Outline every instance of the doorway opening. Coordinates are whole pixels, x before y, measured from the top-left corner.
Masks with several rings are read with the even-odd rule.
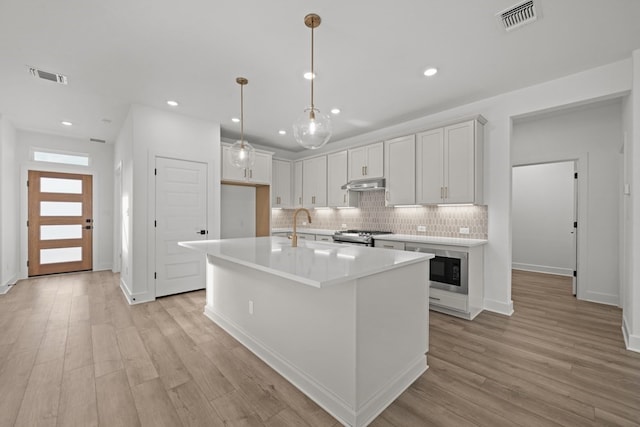
[[[92,199],[92,176],[88,175],[28,170],[28,277],[50,274],[92,270],[93,224]]]
[[[577,269],[578,222],[578,178],[576,160],[513,166],[512,174],[512,269],[571,277],[573,284],[573,295],[577,295],[578,281]]]

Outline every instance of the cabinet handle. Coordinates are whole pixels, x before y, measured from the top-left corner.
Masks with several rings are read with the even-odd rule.
[[[243,170],[244,174],[244,178],[247,178],[247,169],[246,168]]]
[[[368,166],[364,166],[365,174],[365,176],[368,175]]]
[[[432,300],[438,301],[442,300],[440,298],[432,297],[430,295],[429,299]]]
[[[302,205],[302,197],[299,197],[299,204]]]
[[[343,203],[346,203],[346,194],[347,193],[343,194]]]
[[[443,198],[448,199],[448,187],[446,187],[448,186],[444,187],[445,193],[445,197]]]
[[[385,201],[387,201],[388,203],[389,199],[389,190],[386,190],[385,193]]]
[[[249,173],[249,177],[252,178],[252,171],[250,168]]]
[[[383,245],[383,249],[384,248],[394,249],[394,246],[392,245]]]
[[[365,168],[363,165],[361,168],[361,173],[363,177],[365,174]]]
[[[312,196],[312,204],[316,204],[315,203],[316,196]]]
[[[444,187],[441,187],[441,191],[440,194],[441,192],[440,198],[443,199],[444,199]]]

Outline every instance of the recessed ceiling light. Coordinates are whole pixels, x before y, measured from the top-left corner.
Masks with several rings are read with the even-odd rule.
[[[438,69],[433,67],[429,67],[431,68],[427,68],[424,72],[424,75],[428,77],[434,76],[438,71]]]
[[[235,117],[234,116],[231,120],[235,123],[239,123],[240,121],[240,119]]]
[[[170,106],[175,107],[176,107],[180,104],[177,101],[173,100],[169,100],[165,102]]]
[[[277,132],[281,135],[286,135],[286,131],[284,130],[280,130]]]
[[[313,73],[311,72],[307,72],[304,74],[304,78],[308,80],[311,80],[317,76]]]
[[[341,110],[338,108],[333,108],[332,110],[331,108],[331,113],[335,115],[340,114]]]
[[[65,126],[72,126],[73,124],[72,122],[66,121],[62,121],[61,124]]]

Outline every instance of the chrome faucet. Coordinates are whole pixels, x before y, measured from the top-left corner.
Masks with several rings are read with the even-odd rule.
[[[291,237],[292,242],[291,246],[293,247],[297,247],[297,225],[296,227],[297,220],[297,216],[300,211],[305,211],[307,215],[308,219],[308,222],[311,223],[311,218],[309,210],[305,208],[299,208],[294,211],[293,218],[293,233]]]

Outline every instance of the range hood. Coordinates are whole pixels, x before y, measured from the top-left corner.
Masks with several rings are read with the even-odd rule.
[[[383,190],[386,183],[384,178],[378,178],[374,179],[368,179],[354,180],[349,182],[341,187],[343,190],[356,191],[362,192],[366,191]]]

